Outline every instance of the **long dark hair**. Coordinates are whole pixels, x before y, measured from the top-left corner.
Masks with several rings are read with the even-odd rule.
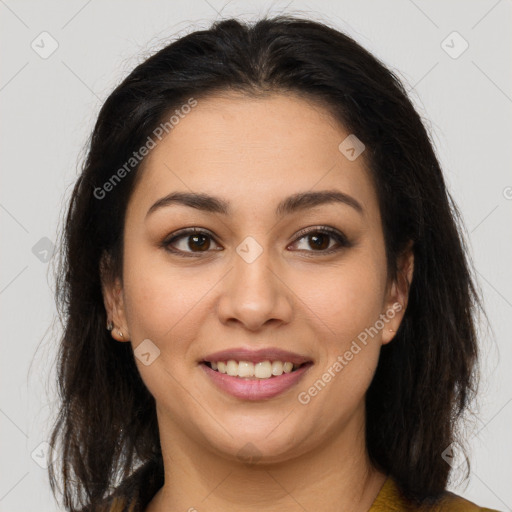
[[[131,503],[135,511],[143,508],[163,484],[163,463],[154,400],[139,375],[130,343],[115,343],[105,327],[107,319],[103,301],[99,269],[102,255],[108,254],[110,276],[122,276],[122,244],[126,205],[138,177],[139,162],[114,183],[104,198],[105,184],[151,136],[156,128],[180,106],[218,92],[233,91],[257,97],[286,90],[321,102],[344,126],[367,146],[364,155],[376,188],[382,218],[389,278],[397,277],[396,259],[411,240],[414,245],[414,272],[406,313],[393,341],[382,348],[377,370],[366,396],[366,439],[369,456],[376,467],[394,478],[405,496],[419,503],[438,496],[446,489],[451,468],[441,453],[454,443],[464,451],[464,439],[456,427],[476,396],[478,383],[476,313],[483,310],[472,273],[460,214],[446,186],[430,137],[397,76],[350,37],[320,22],[283,15],[246,24],[232,18],[213,23],[210,29],[193,32],[171,43],[142,63],[113,91],[102,106],[88,146],[88,154],[71,196],[63,231],[57,281],[56,298],[64,328],[58,355],[58,380],[61,403],[49,443],[60,448],[58,461],[48,467],[52,491],[56,496],[60,473],[64,507],[72,512],[89,505],[95,511],[116,488],[118,510]]]

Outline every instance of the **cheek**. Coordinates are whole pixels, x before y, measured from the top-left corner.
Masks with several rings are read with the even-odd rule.
[[[190,357],[190,351],[194,346],[193,341],[200,338],[200,331],[202,322],[197,320],[207,313],[204,296],[214,283],[209,284],[207,276],[192,278],[168,265],[161,265],[146,259],[146,266],[143,258],[138,258],[126,259],[126,272],[124,282],[126,314],[132,344],[134,351],[143,340],[149,339],[160,351],[154,362],[147,366],[136,358],[135,361],[142,379],[151,393],[159,403],[167,403],[172,389],[173,403],[168,405],[177,413],[190,405],[187,393],[183,394],[183,389],[179,382],[186,382],[189,370],[182,362]]]
[[[156,343],[161,343],[170,338],[175,338],[185,327],[190,337],[199,324],[191,322],[191,315],[197,316],[200,312],[200,301],[205,292],[202,288],[194,286],[188,281],[146,275],[143,279],[137,278],[126,284],[127,307],[126,311],[129,328],[132,338],[147,338],[154,339]]]
[[[314,314],[307,315],[315,325],[314,331],[318,338],[320,359],[318,368],[308,384],[311,388],[303,389],[319,409],[317,413],[322,415],[322,407],[339,407],[347,411],[352,411],[362,399],[373,377],[379,359],[381,330],[375,331],[375,326],[382,312],[381,307],[385,284],[385,277],[378,263],[360,253],[356,257],[348,259],[341,265],[317,272],[302,280],[298,294],[306,306],[304,311],[311,310]],[[313,395],[322,397],[313,401]]]
[[[380,331],[372,336],[368,335],[369,330],[374,326],[381,313],[382,296],[383,290],[379,275],[370,264],[337,270],[324,279],[310,279],[311,283],[316,282],[316,293],[308,292],[305,287],[301,292],[307,297],[303,302],[317,314],[308,316],[316,323],[315,331],[318,335],[320,360],[314,374],[298,391],[298,400],[312,418],[324,418],[321,428],[324,435],[330,435],[350,418],[354,412],[363,402],[365,393],[370,385],[377,366],[380,352]]]
[[[198,327],[197,323],[191,322],[192,317],[196,316],[201,308],[201,299],[214,284],[214,280],[210,283],[207,275],[203,273],[201,279],[193,269],[178,269],[169,264],[164,258],[156,258],[143,251],[134,250],[130,253],[129,247],[126,252],[124,285],[126,312],[126,316],[131,336],[133,340],[148,338],[154,340],[157,345],[171,338],[176,339],[179,332],[186,328],[189,338]]]
[[[328,334],[330,339],[334,339],[338,345],[343,345],[358,336],[360,332],[374,324],[381,312],[384,289],[384,284],[379,268],[371,260],[362,258],[354,258],[336,266],[325,268],[320,271],[303,273],[301,279],[297,279],[294,288],[301,300],[298,304],[302,304],[314,314],[309,316],[317,322],[320,332]]]

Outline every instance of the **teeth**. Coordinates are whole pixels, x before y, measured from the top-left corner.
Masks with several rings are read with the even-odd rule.
[[[244,361],[227,360],[227,362],[221,361],[210,363],[213,370],[232,376],[243,378],[251,378],[255,377],[261,379],[265,379],[291,372],[300,366],[290,362],[274,361],[272,362],[268,360],[255,363]]]
[[[236,363],[235,361],[235,368],[237,368],[237,375],[240,377],[253,377],[255,374],[255,367],[254,363],[241,361],[242,362]]]
[[[272,364],[272,373],[274,376],[278,376],[282,374],[283,372],[283,363],[280,361],[274,361]]]
[[[291,372],[293,368],[293,364],[290,362],[285,362],[283,365],[283,370],[285,373],[289,373]]]
[[[232,360],[228,360],[226,366],[226,373],[231,376],[237,376],[239,371],[239,365],[236,361]]]
[[[261,379],[267,379],[271,377],[272,377],[272,366],[270,362],[271,361],[265,361],[263,362],[259,362],[254,365],[253,364],[254,370],[254,376]],[[241,362],[240,365],[242,364]]]

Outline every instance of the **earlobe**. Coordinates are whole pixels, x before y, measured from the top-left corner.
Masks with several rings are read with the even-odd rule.
[[[405,308],[400,301],[396,301],[389,306],[384,312],[385,324],[382,331],[381,341],[382,345],[384,345],[392,341],[396,334],[398,330],[405,312]]]
[[[116,280],[112,288],[107,286],[105,289],[104,300],[108,319],[112,318],[106,327],[111,331],[111,336],[116,340],[122,342],[129,341],[129,336],[124,311],[124,306],[122,288],[119,280]]]
[[[102,287],[102,291],[107,320],[106,328],[110,331],[113,338],[118,341],[129,341],[129,337],[124,310],[124,305],[121,280],[117,277],[113,278],[107,263],[108,257],[103,256],[100,265],[100,271]]]

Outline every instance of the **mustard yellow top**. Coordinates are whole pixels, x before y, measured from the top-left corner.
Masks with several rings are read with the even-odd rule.
[[[417,507],[412,504],[402,496],[396,483],[392,477],[388,476],[372,505],[367,512],[504,512],[499,510],[480,507],[462,497],[448,491],[443,494],[443,498],[434,506],[429,507],[425,506]],[[147,502],[141,503],[136,500],[131,500],[126,496],[113,496],[101,505],[92,509],[88,507],[80,512],[144,512],[148,504]]]
[[[413,506],[406,500],[402,496],[396,483],[392,477],[388,477],[368,512],[427,512],[466,512],[501,512],[494,509],[480,507],[462,497],[448,491],[446,491],[441,501],[436,505],[430,508]]]

